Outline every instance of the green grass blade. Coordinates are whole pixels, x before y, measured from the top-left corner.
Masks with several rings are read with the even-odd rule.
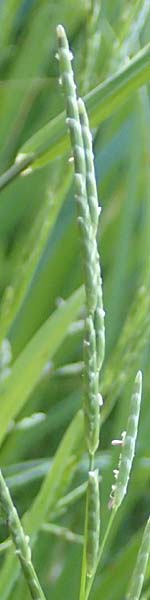
[[[150,77],[150,46],[149,44],[143,49],[132,59],[127,67],[123,68],[119,73],[98,86],[84,98],[91,118],[91,125],[96,126],[112,115],[114,111],[118,109],[130,96],[133,92],[148,81]],[[55,158],[67,149],[69,142],[67,138],[65,123],[65,114],[64,112],[43,127],[26,142],[20,149],[18,154],[17,161],[7,172],[1,175],[0,180],[0,191],[4,187],[21,172],[24,168],[26,160],[28,165],[34,162],[34,168],[37,168]]]
[[[56,499],[58,500],[62,493],[62,487],[64,479],[64,472],[69,469],[69,460],[73,458],[73,465],[75,465],[78,457],[80,456],[82,445],[81,441],[83,434],[83,416],[82,411],[79,411],[69,427],[61,442],[54,459],[52,466],[41,487],[40,491],[34,501],[30,511],[24,518],[23,522],[28,530],[30,535],[36,533],[42,525],[44,521],[55,507]],[[72,466],[72,471],[74,470],[74,466]]]
[[[9,378],[1,385],[0,391],[2,400],[1,415],[0,442],[4,439],[10,420],[14,418],[20,410],[26,401],[29,395],[40,378],[41,372],[48,359],[50,360],[63,340],[72,321],[74,320],[82,305],[84,297],[84,293],[83,288],[79,288],[64,304],[55,311],[38,331],[27,345],[14,364]]]
[[[45,478],[38,494],[33,503],[29,512],[25,514],[22,520],[22,523],[25,530],[30,535],[37,533],[46,519],[50,515],[54,508],[57,500],[61,497],[64,490],[64,480],[66,477],[69,465],[69,461],[72,460],[71,473],[72,473],[80,455],[82,447],[83,431],[83,415],[81,411],[79,411],[69,427],[62,440],[55,456],[52,467]],[[18,576],[18,570],[15,556],[10,552],[1,571],[0,586],[0,596],[3,600],[7,599]]]
[[[112,115],[114,111],[118,109],[122,104],[123,102],[127,101],[131,93],[133,92],[149,80],[150,76],[150,45],[148,45],[138,53],[130,62],[127,66],[114,76],[98,86],[85,97],[85,100],[89,114],[91,118],[91,125],[96,126]],[[18,154],[18,160],[23,160],[28,154],[33,156],[34,161],[47,152],[47,159],[51,160],[63,151],[68,147],[67,136],[65,133],[65,115],[63,113],[46,125],[23,145]],[[37,162],[38,167],[40,163]]]

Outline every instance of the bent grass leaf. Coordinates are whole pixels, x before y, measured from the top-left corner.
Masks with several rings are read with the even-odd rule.
[[[150,44],[140,51],[130,62],[128,66],[124,68],[114,76],[98,86],[85,97],[85,100],[88,112],[91,118],[91,125],[96,126],[112,115],[115,110],[123,104],[136,89],[148,81],[150,76]],[[65,114],[63,113],[46,125],[23,145],[18,154],[18,160],[20,154],[20,160],[22,153],[22,158],[30,154],[32,155],[34,161],[48,151],[47,160],[51,160],[67,148],[67,135],[65,135]],[[40,162],[36,166],[40,166]]]
[[[8,426],[11,420],[14,419],[25,403],[29,395],[39,380],[41,372],[47,361],[51,359],[62,342],[72,321],[74,320],[83,304],[84,296],[84,292],[83,288],[79,288],[70,298],[51,315],[33,337],[19,356],[12,368],[9,378],[0,386],[1,404],[1,417],[0,442],[2,443],[7,431]]]
[[[132,93],[147,82],[150,77],[150,45],[148,44],[131,60],[127,66],[114,76],[105,81],[89,93],[85,98],[86,103],[90,118],[91,126],[97,126],[106,119],[125,102],[126,102]],[[17,156],[17,162],[4,173],[0,176],[0,190],[2,189],[20,173],[25,167],[32,163],[32,168],[38,168],[52,160],[65,151],[66,151],[69,145],[69,140],[67,136],[65,124],[65,113],[63,112],[44,126],[35,134],[21,147]]]

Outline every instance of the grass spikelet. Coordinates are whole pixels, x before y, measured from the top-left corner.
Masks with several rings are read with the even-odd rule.
[[[139,600],[141,593],[143,585],[146,569],[150,552],[150,518],[149,518],[146,525],[142,539],[141,545],[139,550],[135,567],[129,586],[129,590],[126,597],[126,600]]]
[[[99,285],[97,297],[97,303],[94,316],[94,322],[96,338],[96,345],[97,365],[97,369],[100,374],[100,372],[103,363],[105,352],[105,326],[104,322],[105,312],[103,308],[102,289],[102,283],[101,274],[99,280]]]
[[[98,474],[98,470],[93,471],[89,471],[88,489],[87,496],[87,528],[86,551],[87,575],[91,578],[95,569],[98,554],[99,545],[100,525],[100,510],[99,489]]]
[[[15,507],[13,504],[9,491],[2,474],[0,469],[0,501],[7,518],[8,525],[11,536],[16,549],[16,553],[19,559],[31,596],[35,600],[45,600],[45,598],[32,563],[31,556],[31,551],[29,543],[29,538],[25,534],[23,530],[22,526]]]
[[[113,490],[110,499],[110,507],[117,510],[122,502],[127,490],[128,483],[133,461],[135,450],[136,439],[137,435],[139,418],[141,401],[142,389],[142,374],[140,370],[136,375],[133,392],[131,399],[131,403],[130,412],[127,424],[127,429],[123,436],[122,443],[122,451],[119,460],[118,471],[117,469],[115,473],[116,479],[116,485],[113,486]]]
[[[92,225],[94,234],[94,242],[96,237],[98,225],[99,215],[101,209],[98,204],[98,198],[95,174],[91,132],[90,131],[88,117],[86,109],[83,100],[79,97],[78,102],[79,116],[80,120],[82,135],[84,148],[86,165],[86,188],[87,198],[91,220]],[[102,293],[102,281],[99,258],[97,246],[96,244],[95,259],[95,271],[97,278],[97,301],[95,309],[94,322],[96,334],[97,354],[97,369],[100,371],[103,362],[105,350],[105,338],[104,317]]]
[[[67,119],[66,121],[69,129],[73,156],[74,160],[75,176],[75,193],[78,216],[78,221],[81,234],[84,269],[84,277],[86,292],[86,298],[88,310],[92,315],[94,313],[97,301],[97,273],[95,273],[95,262],[97,251],[96,242],[94,237],[90,215],[89,206],[87,201],[86,186],[86,164],[82,134],[78,108],[76,90],[70,56],[70,52],[67,38],[64,29],[60,24],[57,28],[58,46],[58,51],[60,71],[64,93],[65,95]]]
[[[86,179],[87,193],[91,220],[95,235],[97,232],[98,224],[100,209],[98,205],[98,199],[96,182],[95,177],[93,155],[92,142],[92,138],[89,126],[88,118],[85,106],[83,100],[79,97],[78,102],[79,115],[81,126],[83,142],[85,154],[86,166]]]
[[[87,443],[90,454],[94,454],[95,453],[99,443],[99,436],[100,416],[98,394],[98,383],[99,385],[97,367],[96,342],[96,338],[92,317],[90,316],[86,318],[85,331],[84,351],[85,373],[84,380],[85,378],[85,393],[84,404],[85,424],[85,428]]]

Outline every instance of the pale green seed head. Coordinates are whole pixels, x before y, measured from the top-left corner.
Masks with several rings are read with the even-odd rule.
[[[120,455],[118,468],[116,471],[116,483],[113,487],[112,492],[110,498],[110,507],[116,510],[118,509],[125,495],[126,495],[128,483],[133,461],[134,456],[135,452],[135,447],[137,435],[142,393],[142,374],[140,370],[136,376],[134,384],[133,393],[131,399],[130,411],[127,424],[127,429],[123,436],[122,443],[122,451]]]

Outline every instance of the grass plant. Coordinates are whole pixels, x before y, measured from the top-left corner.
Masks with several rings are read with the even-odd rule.
[[[55,12],[52,1],[5,0],[0,6],[1,25],[0,154],[0,405],[1,412],[0,439],[1,448],[0,463],[2,470],[0,477],[0,600],[61,599],[100,600],[148,600],[150,593],[149,474],[150,458],[149,435],[150,243],[149,147],[150,9],[147,0],[122,1],[98,0],[55,3]]]

